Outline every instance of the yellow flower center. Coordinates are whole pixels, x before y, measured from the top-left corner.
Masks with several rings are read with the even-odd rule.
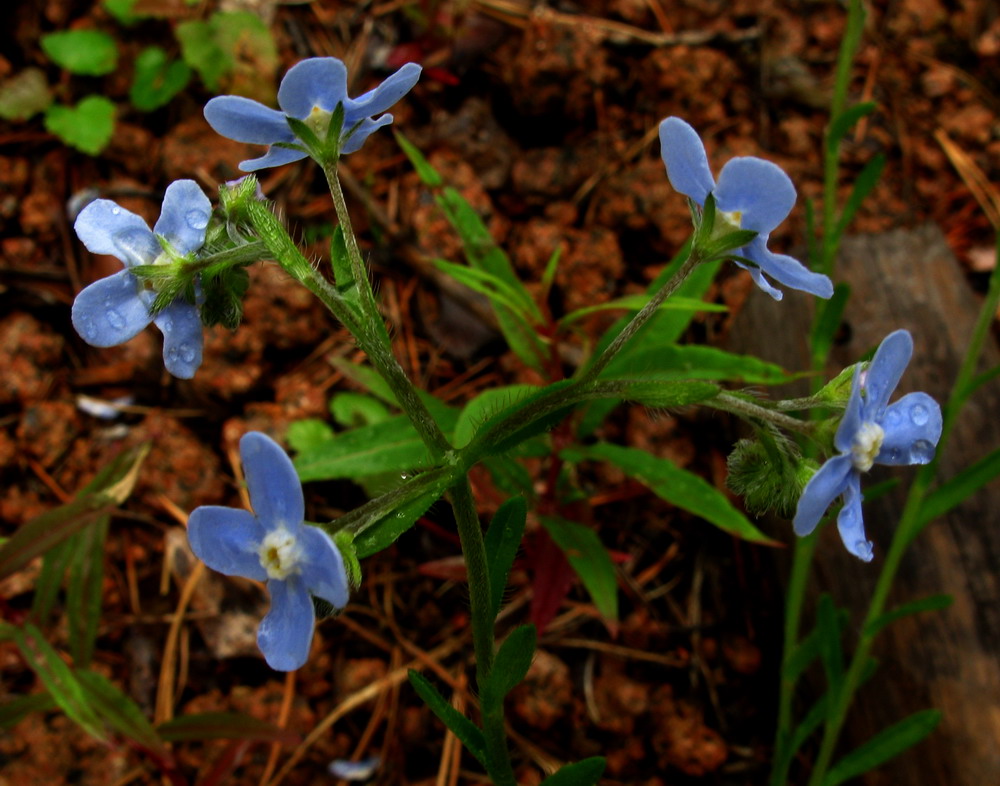
[[[266,535],[258,550],[261,565],[267,573],[269,578],[283,580],[293,573],[300,571],[301,549],[294,535],[282,526]]]

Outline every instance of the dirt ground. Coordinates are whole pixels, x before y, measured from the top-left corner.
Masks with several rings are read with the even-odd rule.
[[[70,211],[94,190],[154,222],[165,187],[176,178],[193,178],[210,194],[261,149],[220,138],[200,115],[212,93],[197,77],[165,107],[145,114],[129,105],[129,64],[141,48],[156,43],[177,54],[172,27],[216,10],[216,3],[144,2],[157,13],[125,30],[92,0],[14,1],[0,30],[0,81],[36,65],[66,104],[96,91],[116,102],[117,122],[109,147],[93,158],[64,145],[38,119],[0,124],[0,536],[72,497],[103,464],[129,446],[153,442],[133,496],[111,522],[96,666],[158,720],[191,712],[234,711],[281,724],[296,736],[285,744],[231,745],[223,740],[174,749],[190,781],[229,764],[228,783],[334,783],[326,768],[333,759],[381,757],[374,784],[475,784],[477,769],[405,683],[403,667],[415,660],[465,708],[474,702],[465,587],[454,576],[459,546],[443,503],[394,547],[364,562],[364,583],[343,615],[319,624],[309,664],[288,679],[268,669],[255,651],[253,632],[267,600],[255,586],[205,574],[188,602],[181,593],[197,570],[182,544],[184,515],[200,504],[240,504],[235,463],[238,437],[254,428],[282,438],[290,422],[327,416],[331,393],[354,388],[331,361],[362,358],[320,304],[273,265],[256,266],[240,330],[208,329],[204,363],[192,381],[174,380],[162,368],[160,334],[149,329],[125,346],[99,351],[84,344],[70,326],[70,304],[82,286],[118,269],[115,260],[90,256],[74,236]],[[772,247],[788,251],[805,241],[805,200],[820,198],[822,136],[845,12],[837,1],[670,0],[276,2],[249,0],[237,4],[263,16],[276,42],[279,62],[263,69],[254,51],[240,52],[240,66],[217,92],[239,89],[269,101],[284,70],[306,56],[337,55],[350,65],[354,96],[376,83],[398,63],[417,59],[426,69],[416,88],[394,109],[395,124],[476,207],[525,280],[535,287],[555,246],[563,250],[549,305],[555,315],[644,288],[686,238],[691,226],[684,201],[666,181],[654,130],[662,117],[680,115],[701,132],[714,167],[734,155],[762,155],[786,168],[801,195],[793,215],[772,237]],[[576,586],[544,633],[528,678],[508,702],[512,746],[522,784],[538,783],[543,765],[607,754],[607,784],[759,784],[766,779],[774,718],[782,591],[770,550],[735,541],[610,471],[582,479],[594,527],[620,559],[621,624],[611,631]],[[949,144],[971,156],[992,183],[1000,177],[1000,14],[987,0],[899,0],[873,4],[851,81],[850,98],[879,104],[843,145],[844,186],[876,152],[887,156],[886,171],[852,230],[874,232],[931,221],[940,225],[977,289],[993,265],[990,222],[948,159]],[[507,351],[498,332],[478,318],[474,298],[443,294],[427,270],[430,257],[460,260],[460,246],[388,131],[342,161],[352,211],[404,369],[455,405],[490,387],[539,380]],[[153,762],[126,746],[95,743],[61,714],[46,711],[0,732],[0,784],[149,784],[162,782]],[[724,488],[725,456],[734,434],[695,411],[676,417],[622,408],[603,436],[668,457]],[[324,258],[333,209],[321,176],[308,162],[262,172],[262,186],[315,258]],[[104,77],[70,76],[45,58],[39,35],[66,28],[95,28],[116,34],[122,68]],[[745,273],[729,266],[709,294],[731,312],[695,320],[690,340],[719,343],[744,299],[761,296]],[[350,484],[320,483],[305,487],[310,520],[330,519],[364,497]],[[12,643],[0,643],[1,697],[37,690],[36,679]],[[0,609],[10,622],[25,618],[37,565],[0,584]],[[525,622],[530,582],[515,569],[503,625]],[[481,511],[489,515],[502,500],[484,472],[474,478]],[[90,414],[92,400],[123,402],[108,420]],[[580,347],[609,323],[584,322]],[[171,621],[183,601],[188,617],[172,637]],[[45,633],[60,648],[66,632],[57,624]],[[771,535],[790,543],[791,526]]]

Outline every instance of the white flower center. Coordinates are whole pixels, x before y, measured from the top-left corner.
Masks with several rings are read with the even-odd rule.
[[[324,139],[330,124],[332,113],[323,109],[317,105],[314,105],[311,110],[310,115],[303,120],[314,132],[322,140]]]
[[[726,229],[741,230],[742,211],[736,211],[726,212],[724,211],[717,211],[717,216],[729,225]]]
[[[283,580],[293,573],[299,572],[302,555],[301,548],[295,536],[282,526],[266,535],[259,548],[258,553],[261,565],[267,573],[269,578]]]
[[[862,423],[855,435],[852,443],[851,452],[853,466],[861,472],[866,472],[871,469],[876,457],[881,449],[885,436],[885,432],[881,426],[873,422],[867,421]]]

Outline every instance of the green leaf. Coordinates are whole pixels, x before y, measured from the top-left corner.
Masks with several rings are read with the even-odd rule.
[[[131,104],[141,111],[151,111],[165,105],[187,85],[191,75],[191,68],[181,60],[171,61],[165,50],[156,46],[151,46],[142,50],[136,58],[133,80],[129,93]]]
[[[322,420],[314,418],[307,418],[290,424],[286,433],[286,438],[290,447],[295,451],[300,453],[318,449],[336,437],[335,433],[329,424]]]
[[[443,186],[444,182],[443,178],[427,160],[415,145],[399,132],[394,131],[395,138],[424,184],[432,188],[437,188]]]
[[[23,121],[46,109],[51,104],[52,98],[44,72],[40,68],[28,67],[3,82],[0,86],[0,118],[7,120]]]
[[[98,518],[94,523],[74,536],[66,595],[66,614],[69,632],[69,649],[77,668],[88,666],[92,658],[100,619],[103,590],[105,544],[109,525],[109,516],[105,515]]]
[[[731,380],[751,384],[783,384],[795,379],[778,365],[761,360],[753,356],[736,354],[712,347],[693,345],[678,346],[670,342],[662,342],[657,338],[650,337],[631,351],[627,350],[615,357],[602,373],[601,378],[622,377],[648,381],[675,379],[679,380],[702,379]]]
[[[485,541],[491,597],[492,612],[494,617],[500,612],[507,580],[521,541],[526,524],[527,503],[523,497],[513,497],[505,502],[495,513],[486,532]]]
[[[35,712],[44,712],[54,709],[57,705],[50,695],[46,691],[29,695],[8,697],[0,705],[0,729],[7,729],[17,724],[28,715]]]
[[[830,769],[823,782],[824,786],[835,786],[872,770],[926,738],[937,727],[943,714],[937,710],[925,710],[916,713],[883,731],[861,746],[845,756]]]
[[[7,577],[36,557],[41,555],[89,525],[99,517],[126,500],[131,492],[140,466],[150,447],[146,444],[135,449],[124,452],[106,465],[74,501],[36,517],[20,527],[0,548],[0,579]]]
[[[508,693],[523,680],[531,665],[537,642],[537,632],[533,623],[520,626],[508,635],[499,648],[490,677],[489,690],[483,692],[483,704],[487,705],[492,702],[499,706]]]
[[[835,336],[840,328],[844,311],[850,295],[850,286],[845,283],[837,283],[834,288],[834,292],[831,298],[825,301],[819,300],[817,307],[817,316],[812,326],[810,344],[813,357],[825,359],[831,350]]]
[[[477,443],[482,452],[491,455],[503,453],[514,448],[523,442],[548,430],[563,419],[572,409],[574,405],[572,401],[567,401],[565,405],[555,410],[551,410],[545,415],[526,422],[521,415],[526,411],[530,411],[540,401],[547,401],[560,391],[573,386],[572,380],[561,380],[522,398],[499,412],[489,417],[480,424],[473,441]]]
[[[77,533],[49,549],[43,556],[42,568],[35,584],[32,602],[31,617],[36,624],[43,626],[52,612],[53,607],[71,558],[75,550]]]
[[[570,461],[589,460],[608,461],[645,485],[657,496],[674,505],[697,515],[728,533],[752,542],[774,545],[774,541],[762,533],[741,513],[732,505],[723,493],[700,477],[678,467],[667,459],[655,457],[638,449],[622,447],[608,443],[598,443],[588,447],[571,449],[562,453]]]
[[[139,706],[109,680],[101,674],[84,669],[76,670],[76,676],[91,704],[110,727],[128,739],[132,740],[148,750],[166,755],[162,740],[156,732]]]
[[[879,153],[870,160],[858,175],[838,220],[834,232],[834,237],[838,243],[863,202],[872,191],[880,178],[886,162],[885,156]]]
[[[249,11],[215,12],[207,21],[191,20],[179,23],[174,32],[180,44],[183,59],[197,72],[208,87],[213,90],[218,89],[222,78],[234,72],[241,59],[246,59],[246,53],[252,53],[259,66],[274,64],[277,60],[275,44],[267,27],[259,17]],[[269,79],[270,75],[265,73],[265,77]]]
[[[45,126],[47,130],[57,136],[68,145],[90,155],[96,155],[104,149],[110,140],[114,129],[115,107],[111,101],[101,96],[92,95],[81,100],[74,108],[56,104],[49,106],[45,114]]]
[[[433,465],[433,460],[427,448],[405,415],[397,415],[385,421],[340,433],[332,439],[299,454],[293,461],[302,482],[343,478],[357,479],[388,472],[406,473],[415,470],[428,468]]]
[[[465,405],[456,422],[453,442],[456,448],[466,447],[484,421],[509,409],[539,390],[538,386],[530,385],[512,385],[499,388],[485,390]]]
[[[486,747],[482,732],[475,724],[444,699],[433,685],[423,675],[411,669],[408,673],[409,680],[415,691],[434,713],[455,735],[472,755],[486,767]]]
[[[541,517],[541,522],[553,540],[565,554],[570,564],[583,583],[601,615],[609,620],[617,620],[618,612],[617,579],[611,558],[595,532],[582,524],[555,517]]]
[[[89,734],[102,742],[107,739],[103,723],[89,700],[87,693],[69,667],[34,625],[26,624],[23,628],[15,630],[15,640],[24,658],[40,679],[51,696],[67,716],[82,727]]]
[[[781,676],[784,681],[794,682],[801,674],[820,654],[820,640],[818,630],[813,629],[807,636],[797,643],[784,663],[781,670]]]
[[[103,0],[102,4],[109,14],[115,18],[120,23],[127,25],[131,24],[144,16],[143,14],[138,14],[133,11],[134,6],[137,4],[138,0]]]
[[[871,113],[877,108],[877,104],[873,102],[865,102],[853,105],[831,120],[827,136],[827,143],[828,151],[835,152],[841,141],[855,124],[863,117]]]
[[[341,392],[332,397],[329,405],[331,413],[337,423],[348,428],[352,428],[384,422],[392,417],[385,405],[375,398],[369,395],[350,392]]]
[[[335,284],[347,303],[360,315],[361,311],[361,295],[354,277],[350,257],[342,227],[338,224],[333,230],[330,241],[330,255]]]
[[[433,263],[435,267],[465,286],[487,297],[495,307],[507,307],[515,317],[524,322],[527,327],[532,327],[532,320],[541,320],[532,313],[534,303],[526,299],[524,291],[511,285],[502,278],[488,271],[451,263],[441,259],[434,259]]]
[[[596,786],[606,767],[606,760],[599,756],[585,759],[575,763],[565,765],[557,772],[542,781],[542,786]]]
[[[1000,474],[1000,449],[997,449],[975,463],[965,468],[925,497],[919,513],[918,526],[922,527],[939,516],[943,515],[972,495]]]
[[[187,715],[172,719],[158,725],[155,730],[161,739],[167,742],[202,742],[209,739],[236,739],[293,744],[299,742],[299,735],[243,713],[209,712]]]
[[[671,409],[705,401],[718,395],[721,391],[720,386],[707,382],[685,381],[654,381],[622,379],[601,380],[610,383],[622,383],[621,399],[632,401],[651,407]]]
[[[841,646],[841,626],[838,619],[837,610],[830,595],[824,592],[820,597],[817,609],[817,621],[816,630],[818,634],[819,653],[825,672],[830,695],[835,695],[839,693],[843,677],[843,654]]]
[[[598,312],[613,310],[640,311],[649,301],[652,295],[644,294],[626,296],[600,304],[581,308],[567,314],[558,321],[558,325],[562,328],[582,318]],[[699,299],[678,297],[670,297],[661,305],[660,309],[674,309],[690,311],[699,311],[720,313],[729,311],[726,306],[707,303]]]
[[[925,611],[936,611],[948,608],[953,602],[952,596],[945,594],[938,594],[903,604],[881,615],[865,628],[865,636],[873,636],[889,624],[901,618]]]
[[[96,30],[70,30],[55,32],[41,36],[39,42],[43,51],[59,66],[75,74],[91,76],[102,76],[115,70],[117,63],[117,49],[115,41],[111,36]]]
[[[450,481],[444,481],[421,496],[399,508],[359,534],[354,541],[358,559],[363,559],[387,548],[414,525],[417,521],[443,493]]]

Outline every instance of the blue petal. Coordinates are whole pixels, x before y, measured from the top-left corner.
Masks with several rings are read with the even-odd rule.
[[[860,387],[861,369],[860,364],[855,366],[851,390],[847,403],[844,414],[836,432],[834,442],[836,449],[842,453],[850,453],[852,449],[854,438],[862,424],[862,411],[863,407]]]
[[[867,539],[864,527],[862,513],[862,497],[860,489],[860,477],[858,473],[853,473],[848,479],[847,486],[844,491],[844,505],[838,516],[838,528],[842,541],[849,552],[865,562],[870,562],[873,558],[873,544]]]
[[[164,335],[163,356],[165,367],[173,376],[183,379],[191,379],[202,363],[203,341],[202,324],[197,307],[179,299],[155,316],[154,322]]]
[[[741,214],[741,228],[767,235],[785,219],[794,205],[796,197],[795,188],[787,174],[776,164],[754,157],[740,157],[732,159],[725,164],[720,174],[718,184],[713,192],[719,210],[728,213],[736,211]]]
[[[361,118],[368,117],[384,112],[392,106],[414,87],[419,79],[422,69],[417,63],[407,63],[387,78],[376,88],[355,99],[346,99],[345,104],[345,126],[348,122],[352,124]]]
[[[240,452],[249,493],[253,510],[269,532],[282,526],[297,535],[304,521],[304,498],[301,484],[295,469],[289,457],[275,441],[261,432],[249,432],[240,439]]]
[[[336,57],[306,59],[298,63],[290,69],[282,80],[278,92],[278,103],[282,110],[289,115],[301,119],[308,117],[315,105],[328,112],[335,108],[336,104],[347,100],[347,74],[345,65]]]
[[[807,483],[798,502],[793,524],[794,532],[800,536],[808,535],[813,531],[828,508],[839,495],[843,494],[853,473],[853,469],[849,456],[834,456],[825,462]]]
[[[205,106],[204,115],[210,126],[221,135],[240,142],[259,144],[270,144],[281,141],[291,142],[294,138],[283,113],[265,106],[256,101],[238,96],[221,96],[211,99]]]
[[[738,260],[734,260],[735,264],[744,269],[748,270],[755,284],[764,292],[772,297],[775,301],[781,301],[783,297],[783,292],[777,288],[773,287],[763,274],[759,266],[748,265]],[[740,249],[738,253],[742,256],[749,258],[750,246]]]
[[[661,146],[661,156],[666,167],[668,179],[675,190],[689,197],[699,205],[703,205],[707,196],[715,187],[704,145],[697,133],[689,124],[677,117],[670,117],[660,122],[659,135]]]
[[[300,577],[294,576],[286,580],[269,580],[268,587],[271,599],[270,610],[260,623],[258,630],[258,644],[270,668],[281,671],[293,671],[304,665],[307,660],[315,622],[315,611],[310,595]]]
[[[190,514],[187,533],[190,546],[197,557],[212,569],[226,575],[241,576],[260,581],[267,580],[267,574],[261,563],[258,551],[265,535],[264,527],[249,511],[217,506],[203,506],[196,509]]]
[[[212,211],[211,202],[198,185],[192,180],[178,180],[169,185],[164,195],[160,216],[154,227],[154,232],[165,238],[177,253],[184,255],[197,251],[204,245],[206,230]]]
[[[786,287],[805,292],[824,298],[830,298],[833,293],[833,284],[827,276],[808,270],[802,263],[790,256],[772,253],[766,247],[766,238],[758,236],[746,247],[745,256],[758,264],[764,274]]]
[[[91,284],[79,293],[73,303],[71,316],[74,327],[82,338],[89,344],[96,347],[109,347],[125,343],[144,329],[152,320],[147,307],[139,295],[139,283],[128,270],[123,270]]]
[[[355,152],[360,149],[369,136],[376,130],[393,122],[393,114],[387,113],[374,120],[370,119],[363,120],[360,125],[348,139],[342,143],[340,150],[341,154],[347,154]]]
[[[893,332],[882,341],[868,369],[864,386],[865,396],[863,412],[865,420],[879,422],[891,395],[895,389],[912,355],[913,347],[912,337],[908,331],[902,329]]]
[[[302,548],[303,560],[301,564],[301,577],[310,593],[327,601],[340,610],[347,605],[349,594],[347,577],[342,556],[331,537],[319,527],[305,525],[297,537]]]
[[[239,168],[241,171],[250,172],[256,171],[264,168],[278,166],[300,160],[307,157],[307,153],[287,148],[277,147],[271,147],[264,156],[255,159],[245,160],[239,163]]]
[[[934,457],[936,446],[942,431],[942,415],[938,403],[926,393],[914,392],[904,396],[886,409],[881,422],[885,434],[881,449],[874,462],[885,465],[908,465],[929,463]]]
[[[99,199],[87,205],[79,214],[74,224],[74,230],[87,249],[96,254],[113,255],[128,266],[150,262],[160,253],[160,248],[144,220],[139,216],[121,207],[109,200]]]

